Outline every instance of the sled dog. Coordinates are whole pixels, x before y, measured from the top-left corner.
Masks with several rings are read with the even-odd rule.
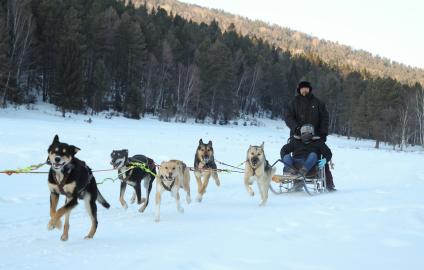
[[[160,217],[160,212],[161,196],[164,191],[170,191],[172,195],[176,200],[177,210],[181,213],[185,212],[184,211],[180,204],[180,200],[179,189],[182,188],[186,191],[186,200],[188,204],[191,202],[190,193],[190,178],[189,169],[184,162],[177,160],[171,160],[162,162],[159,168],[159,171],[156,177],[156,206],[155,221],[159,223]]]
[[[65,215],[65,223],[61,240],[64,241],[68,240],[69,224],[69,219],[71,211],[78,203],[78,199],[84,199],[87,212],[91,219],[91,227],[85,239],[89,239],[93,238],[98,226],[96,201],[106,208],[110,207],[109,203],[105,200],[99,191],[94,177],[90,168],[82,161],[74,156],[80,149],[75,146],[60,142],[57,134],[48,149],[48,157],[47,161],[51,166],[48,176],[48,185],[50,192],[50,215],[51,219],[48,223],[48,229],[51,230],[55,228],[60,229],[62,224],[61,217]],[[66,197],[64,205],[56,211],[60,194]]]
[[[200,139],[195,155],[194,162],[194,173],[196,178],[198,189],[197,201],[201,202],[203,196],[206,192],[207,187],[209,182],[209,178],[212,176],[214,179],[217,186],[220,186],[220,181],[216,170],[217,168],[214,158],[214,150],[212,146],[212,141],[210,141],[206,144]],[[201,180],[203,176],[203,181]]]
[[[134,203],[137,198],[137,204],[143,204],[139,209],[139,212],[144,212],[149,202],[149,198],[156,172],[155,164],[153,160],[143,155],[136,155],[128,158],[128,152],[127,148],[122,150],[113,150],[111,154],[111,164],[113,168],[118,170],[118,176],[121,182],[120,189],[120,195],[119,200],[123,208],[127,209],[128,207],[124,197],[127,184],[134,188],[134,192],[130,203]],[[146,198],[141,198],[141,183],[144,179],[144,186],[146,193]]]
[[[272,177],[275,172],[275,168],[271,168],[271,167],[265,157],[264,148],[264,142],[259,146],[254,146],[250,145],[248,149],[247,154],[245,166],[244,183],[248,193],[252,196],[254,196],[254,192],[251,186],[255,180],[256,180],[261,197],[262,201],[261,200],[260,206],[264,206],[266,204],[268,197],[268,193],[270,182]]]

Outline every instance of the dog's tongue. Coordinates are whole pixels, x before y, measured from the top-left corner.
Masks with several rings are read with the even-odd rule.
[[[54,163],[53,165],[55,169],[57,169],[63,166],[63,164],[58,163]]]
[[[111,161],[110,163],[113,167],[113,169],[115,169],[119,166],[118,165]]]

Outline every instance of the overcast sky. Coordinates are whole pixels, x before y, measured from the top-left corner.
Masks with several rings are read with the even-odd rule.
[[[179,0],[183,2],[192,3],[202,6],[220,9],[252,19],[257,19],[287,27],[321,38],[341,43],[350,46],[354,49],[362,49],[398,62],[417,67],[424,68],[424,0],[324,0],[254,0],[250,1],[244,0]]]

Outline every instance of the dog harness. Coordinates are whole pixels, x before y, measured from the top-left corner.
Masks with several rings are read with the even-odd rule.
[[[64,195],[66,195],[66,194],[63,187],[64,187],[65,183],[69,176],[69,174],[64,174],[64,176],[61,182],[58,181],[56,177],[56,173],[52,173],[53,180],[55,181],[57,186],[58,186],[59,192]]]
[[[250,160],[248,160],[250,159],[246,160],[250,165],[253,171],[253,176],[256,176],[256,168],[254,168],[254,167]],[[268,160],[265,159],[265,171],[271,167],[269,164]]]
[[[134,168],[130,169],[129,170],[126,166],[127,164],[125,165],[120,170],[119,168],[119,173],[122,169],[123,172],[118,175],[119,179],[123,182],[124,182],[128,181],[126,179],[130,177],[131,177]],[[128,172],[128,176],[127,174]]]
[[[174,179],[169,187],[165,185],[163,181],[161,180],[163,180],[163,176],[160,176],[160,180],[161,184],[165,190],[170,191],[171,191],[171,190],[175,183],[175,179]]]
[[[73,165],[66,165],[65,167],[67,168],[67,172],[63,172],[64,176],[61,182],[58,181],[56,177],[56,173],[52,173],[52,175],[53,179],[58,187],[60,193],[66,196],[67,195],[64,189],[64,186],[69,177],[70,174],[73,167]],[[86,166],[85,167],[88,171],[89,174],[87,184],[83,187],[77,192],[77,195],[81,200],[84,194],[85,190],[85,189],[89,183],[90,183],[93,178],[92,172],[90,168]]]

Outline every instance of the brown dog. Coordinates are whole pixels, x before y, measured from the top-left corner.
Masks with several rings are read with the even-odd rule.
[[[185,210],[181,207],[180,202],[179,189],[182,188],[186,191],[186,200],[188,204],[191,202],[190,191],[190,178],[189,169],[184,162],[177,160],[169,160],[161,163],[158,174],[156,176],[156,206],[155,221],[158,222],[160,221],[160,212],[161,196],[164,191],[170,191],[172,195],[176,201],[177,209],[181,214]]]
[[[217,186],[220,186],[220,181],[217,172],[217,167],[214,158],[214,150],[212,146],[212,141],[209,141],[208,144],[203,143],[201,138],[195,154],[194,166],[195,172],[194,172],[196,179],[198,188],[198,192],[197,201],[201,202],[203,196],[206,191],[208,185],[209,179],[212,176],[214,179]],[[203,176],[203,181],[201,180]]]

